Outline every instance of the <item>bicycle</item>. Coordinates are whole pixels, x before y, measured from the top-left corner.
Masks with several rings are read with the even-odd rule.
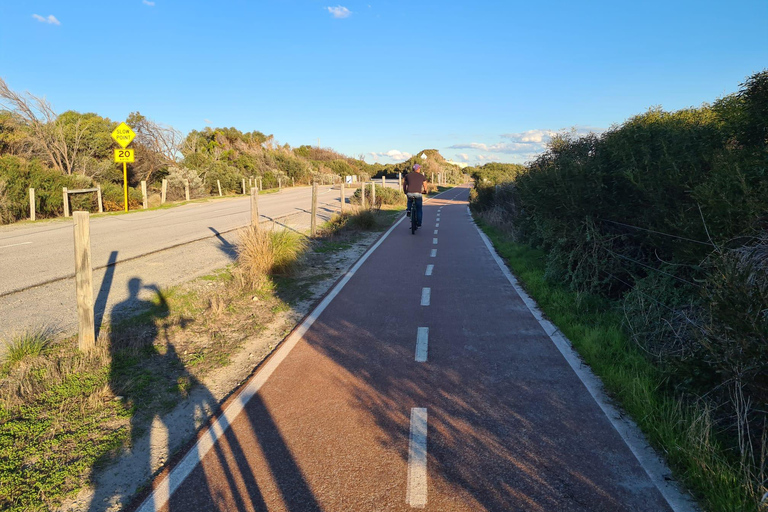
[[[418,228],[417,217],[417,199],[413,197],[413,200],[410,200],[410,207],[407,211],[407,215],[411,218],[411,231],[413,235]],[[421,199],[423,201],[423,195]]]

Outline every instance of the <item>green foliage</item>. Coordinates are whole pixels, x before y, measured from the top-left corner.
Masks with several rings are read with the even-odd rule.
[[[463,170],[465,173],[470,175],[474,181],[477,188],[481,188],[493,186],[511,181],[525,170],[524,165],[503,163],[491,162],[478,167],[469,167]]]
[[[20,157],[7,155],[0,157],[0,181],[3,185],[0,189],[5,189],[0,194],[0,222],[5,223],[14,222],[29,217],[29,188],[35,188],[35,192],[37,215],[44,218],[63,215],[63,198],[62,191],[63,187],[75,189],[94,186],[89,178],[78,175],[67,176],[46,167],[38,160],[29,161]],[[90,209],[93,203],[91,197],[79,196],[72,196],[72,205],[74,209]]]
[[[388,187],[382,187],[379,185],[375,185],[376,195],[376,203],[374,206],[379,208],[383,205],[405,205],[406,201],[406,196],[400,190]],[[361,190],[359,187],[350,198],[350,204],[361,204]],[[367,185],[366,188],[366,204],[370,207],[371,195],[371,187]]]

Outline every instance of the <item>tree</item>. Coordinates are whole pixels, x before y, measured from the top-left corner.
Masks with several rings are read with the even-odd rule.
[[[134,144],[136,148],[136,157],[135,172],[145,180],[149,181],[153,173],[177,164],[182,153],[182,145],[185,141],[183,135],[177,130],[170,126],[154,122],[138,112],[133,112],[128,117],[126,122],[136,133]]]
[[[22,95],[11,90],[4,80],[0,77],[0,105],[14,117],[18,123],[24,125],[29,131],[29,140],[35,152],[46,159],[57,170],[66,174],[73,174],[81,147],[83,128],[79,118],[72,123],[66,123],[60,120],[49,102],[43,98],[37,97],[28,92]]]

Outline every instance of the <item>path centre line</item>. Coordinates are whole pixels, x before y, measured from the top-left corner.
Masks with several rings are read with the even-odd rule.
[[[434,257],[433,258],[437,256],[437,249],[432,249],[431,252],[430,257]]]
[[[426,269],[425,275],[427,276],[431,276],[434,268],[434,266],[433,264],[429,264]]]
[[[671,471],[648,443],[644,435],[635,422],[620,413],[610,403],[603,389],[603,384],[582,361],[570,342],[557,327],[544,317],[535,301],[529,296],[495,250],[491,241],[472,218],[471,210],[467,206],[467,211],[484,244],[506,278],[524,302],[535,318],[608,419],[674,512],[694,512],[698,509],[691,499],[681,492],[677,484],[665,478]]]
[[[433,238],[433,244],[436,245],[438,244],[438,238]]]
[[[425,508],[427,500],[427,408],[411,408],[408,462],[408,474],[406,503],[413,508]]]
[[[419,327],[417,330],[417,340],[415,350],[415,362],[426,362],[428,357],[428,347],[429,327]]]
[[[144,501],[137,512],[157,512],[166,505],[174,491],[179,487],[225,432],[234,419],[241,413],[251,398],[255,395],[311,327],[317,319],[372,254],[406,217],[402,216],[390,228],[357,262],[344,276],[332,290],[292,333],[285,339],[251,378],[248,383],[237,395],[217,419],[200,437],[191,449]]]
[[[421,302],[421,306],[428,306],[430,305],[431,297],[431,288],[427,287],[422,288]]]
[[[438,231],[436,228],[433,233],[434,235],[438,235]]]
[[[435,225],[436,229],[437,228],[439,227],[439,223],[438,221]]]

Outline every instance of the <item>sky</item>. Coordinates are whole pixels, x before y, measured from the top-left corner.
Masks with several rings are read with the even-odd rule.
[[[703,104],[737,91],[747,77],[768,67],[768,0],[522,1],[279,0],[180,0],[62,1],[0,0],[0,75],[12,89],[46,97],[57,111],[94,112],[119,122],[135,111],[185,133],[208,126],[258,130],[294,147],[317,144],[372,162],[390,163],[404,160],[424,149],[437,149],[447,159],[476,165],[491,161],[525,163],[543,151],[551,135],[559,131],[600,132],[656,106],[670,111]]]

